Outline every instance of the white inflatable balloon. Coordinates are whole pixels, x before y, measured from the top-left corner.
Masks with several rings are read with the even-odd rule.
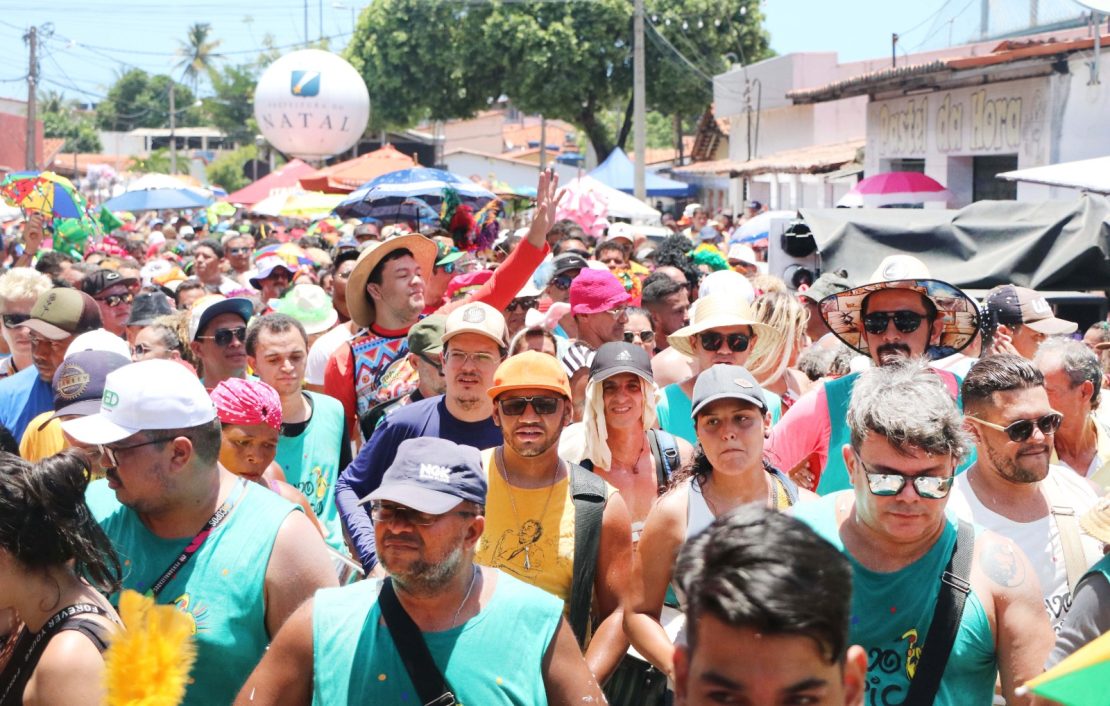
[[[335,54],[317,49],[307,49],[284,55],[268,67],[257,84],[254,101],[254,114],[263,135],[272,145],[285,154],[317,161],[352,148],[362,135],[369,120],[370,99],[365,82],[353,66]]]

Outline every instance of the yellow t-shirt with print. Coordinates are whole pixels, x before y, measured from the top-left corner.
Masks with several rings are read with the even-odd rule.
[[[51,410],[42,413],[31,420],[26,429],[19,445],[20,456],[29,462],[36,462],[59,453],[67,447],[66,441],[61,428],[61,419],[50,419],[55,413]]]

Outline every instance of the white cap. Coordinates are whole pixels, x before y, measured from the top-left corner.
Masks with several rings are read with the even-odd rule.
[[[743,243],[735,243],[730,246],[727,257],[728,260],[737,260],[741,262],[756,265],[759,261],[754,251],[750,245]]]
[[[194,427],[211,421],[217,417],[216,408],[200,380],[181,363],[165,360],[147,360],[124,366],[108,374],[106,378],[100,411],[96,414],[63,422],[63,431],[84,444],[110,444],[145,430],[175,429]]]
[[[444,345],[452,338],[463,333],[474,333],[488,338],[501,347],[507,347],[507,334],[504,316],[501,312],[489,305],[482,302],[470,302],[453,310],[447,315],[442,341]]]
[[[914,256],[902,254],[888,256],[882,260],[867,282],[872,283],[917,279],[930,279],[931,275],[926,264]]]
[[[68,359],[76,353],[88,351],[95,351],[117,353],[129,359],[131,358],[131,350],[126,340],[104,329],[97,329],[81,334],[72,340],[63,358]]]

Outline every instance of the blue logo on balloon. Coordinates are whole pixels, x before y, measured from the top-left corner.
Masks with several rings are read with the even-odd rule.
[[[294,96],[311,97],[318,96],[320,88],[320,71],[305,71],[295,70],[291,72],[291,92]]]

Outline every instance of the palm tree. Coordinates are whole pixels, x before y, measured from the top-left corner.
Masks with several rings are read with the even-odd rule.
[[[179,47],[176,53],[183,58],[176,66],[183,70],[183,77],[190,80],[195,94],[201,74],[208,75],[213,71],[216,58],[214,54],[216,49],[220,44],[220,40],[210,40],[211,27],[210,23],[201,23],[197,22],[189,27],[185,41],[179,41]]]

